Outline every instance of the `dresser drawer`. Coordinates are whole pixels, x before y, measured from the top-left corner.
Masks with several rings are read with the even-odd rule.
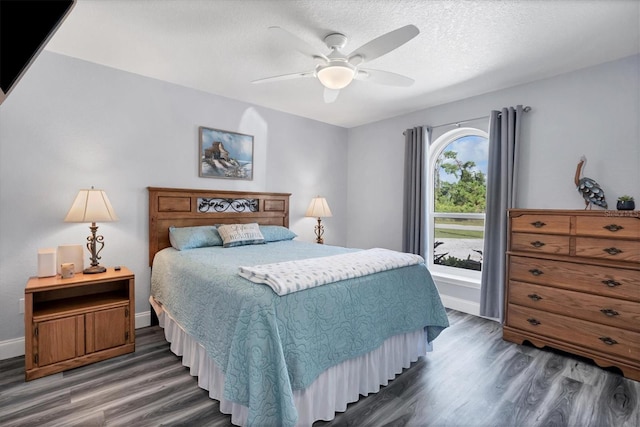
[[[551,338],[578,345],[590,351],[596,351],[625,358],[631,360],[637,364],[640,358],[640,333],[555,314],[513,304],[509,304],[507,310],[508,326]]]
[[[509,303],[521,305],[541,310],[578,318],[598,323],[640,332],[640,303],[624,300],[605,297],[561,289],[519,282],[511,280],[509,284]]]
[[[640,263],[640,241],[606,239],[582,237],[577,237],[575,251],[576,256],[631,262]]]
[[[603,217],[588,217],[578,216],[576,220],[576,234],[583,236],[598,236],[618,238],[631,238],[640,239],[640,218],[632,217],[609,216]]]
[[[625,299],[635,301],[640,301],[640,271],[618,268],[595,266],[559,261],[516,256],[509,256],[509,269],[510,279],[519,281],[556,287],[595,294],[609,297]]]
[[[516,216],[511,218],[511,232],[538,233],[563,234],[569,234],[570,230],[570,220],[569,216],[551,215],[522,214],[524,215]]]
[[[542,253],[547,253],[569,255],[570,241],[570,237],[561,235],[550,235],[527,233],[513,233],[511,237],[510,248],[513,251],[520,251]]]

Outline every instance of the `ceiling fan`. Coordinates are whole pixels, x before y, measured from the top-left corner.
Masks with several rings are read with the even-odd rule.
[[[272,34],[281,42],[287,44],[299,52],[314,59],[317,63],[316,67],[312,70],[264,78],[252,81],[252,83],[264,83],[299,78],[317,78],[324,87],[324,101],[330,103],[336,100],[340,90],[348,86],[354,79],[392,86],[410,86],[415,82],[411,78],[392,72],[365,68],[361,68],[361,65],[388,53],[404,44],[419,34],[418,28],[413,25],[407,25],[382,35],[372,40],[347,55],[341,51],[347,43],[347,37],[340,33],[331,33],[324,38],[324,42],[330,50],[330,54],[317,53],[313,47],[303,40],[280,27],[276,26],[268,27]]]

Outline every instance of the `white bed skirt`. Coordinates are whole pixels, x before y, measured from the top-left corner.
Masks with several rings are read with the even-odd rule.
[[[336,412],[345,412],[348,403],[357,401],[360,395],[366,396],[379,391],[381,385],[385,385],[405,368],[432,349],[427,342],[427,333],[421,329],[415,332],[398,335],[388,339],[378,348],[364,355],[346,361],[326,370],[307,389],[294,391],[294,401],[298,414],[298,426],[311,426],[314,421],[319,420],[329,421],[334,418]],[[150,298],[159,319],[159,324],[164,330],[172,352],[182,357],[182,364],[190,368],[190,375],[198,377],[198,385],[209,392],[210,398],[220,401],[220,411],[225,414],[230,414],[232,423],[241,427],[247,424],[248,407],[224,399],[223,395],[225,376],[213,360],[209,358],[203,346],[194,339],[160,306]]]

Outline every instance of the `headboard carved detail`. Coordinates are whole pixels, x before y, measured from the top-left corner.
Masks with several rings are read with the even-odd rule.
[[[239,198],[227,198],[223,199],[219,198],[198,198],[198,212],[204,213],[209,212],[259,212],[259,199]]]

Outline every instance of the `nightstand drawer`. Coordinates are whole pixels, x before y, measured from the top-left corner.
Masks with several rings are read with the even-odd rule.
[[[513,251],[533,252],[569,255],[570,244],[569,246],[570,236],[537,234],[529,233],[513,233],[511,237],[510,248]]]
[[[610,354],[628,359],[637,363],[640,358],[640,333],[635,332],[560,315],[537,310],[531,308],[510,304],[508,304],[508,322],[510,327],[520,329],[528,332],[578,345],[591,351]]]
[[[567,289],[610,297],[636,301],[640,301],[640,271],[618,268],[594,266],[561,261],[515,256],[509,256],[509,269],[510,279],[525,282]]]
[[[530,307],[535,309],[578,318],[585,320],[640,332],[640,305],[635,302],[605,297],[578,292],[513,281],[509,282],[509,303]]]
[[[599,236],[615,238],[631,238],[640,239],[640,218],[634,217],[629,217],[612,216],[608,217],[577,217],[576,222],[576,234],[583,236]]]
[[[576,256],[595,258],[640,263],[640,241],[604,239],[581,237],[576,237]]]
[[[570,218],[566,216],[554,215],[543,215],[525,214],[511,218],[511,231],[515,232],[536,233],[565,234],[569,234],[570,230]]]

